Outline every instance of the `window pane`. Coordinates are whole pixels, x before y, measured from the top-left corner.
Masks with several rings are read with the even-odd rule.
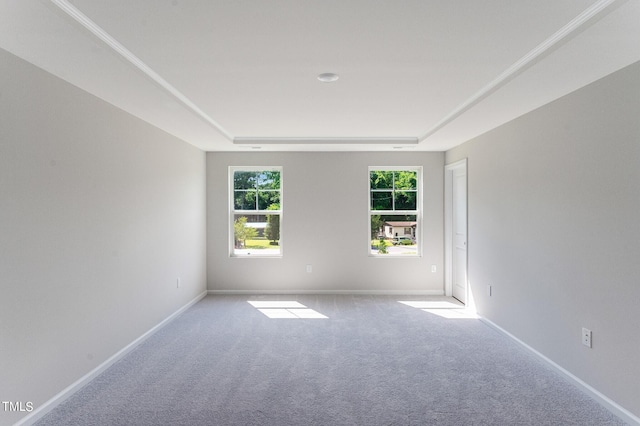
[[[370,189],[393,189],[393,171],[370,171]]]
[[[392,199],[393,201],[393,192],[389,191],[379,192],[373,192],[372,190],[371,194],[372,210],[392,210],[393,208]]]
[[[280,171],[264,171],[258,173],[257,178],[257,187],[260,189],[280,189]]]
[[[395,210],[417,210],[417,193],[414,191],[397,191],[394,193],[395,201]]]
[[[256,172],[236,171],[234,173],[234,189],[251,189],[256,187]]]
[[[371,221],[372,231],[371,254],[381,255],[408,256],[416,256],[418,251],[416,238],[418,234],[416,215],[385,215],[381,216],[371,215]],[[373,238],[373,233],[377,234],[377,238]],[[377,227],[377,232],[373,229]]]
[[[280,238],[280,214],[266,215],[235,215],[234,217],[234,254],[245,255],[280,255],[280,249],[279,242]]]
[[[280,214],[273,214],[271,215],[266,215],[266,222],[265,233],[264,235],[269,241],[270,246],[275,247],[279,247],[280,233]]]
[[[280,191],[259,191],[258,194],[258,208],[261,210],[280,210]]]
[[[234,193],[234,210],[256,210],[256,190],[244,190],[240,191],[236,190]]]
[[[370,228],[371,232],[371,239],[374,240],[378,239],[383,236],[383,225],[384,221],[383,221],[381,216],[379,215],[371,215],[371,224]]]
[[[394,171],[395,179],[395,189],[398,190],[417,189],[417,171]]]

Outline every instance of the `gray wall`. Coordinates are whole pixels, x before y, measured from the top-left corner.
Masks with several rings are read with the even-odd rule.
[[[446,153],[446,163],[468,157],[469,279],[479,312],[635,414],[640,416],[640,338],[638,317],[640,296],[640,62],[626,68]],[[580,345],[581,326],[593,331],[593,349]],[[486,285],[493,285],[493,296],[488,297]]]
[[[327,292],[331,291],[422,292],[442,293],[443,289],[443,175],[444,153],[363,153],[341,152],[327,153],[312,152],[308,153],[207,153],[208,289],[222,291],[282,291]],[[368,256],[368,166],[422,166],[424,186],[424,245],[422,258],[373,258]],[[270,166],[283,166],[283,214],[282,231],[284,256],[280,258],[230,258],[228,236],[228,166]],[[312,264],[313,273],[305,273],[306,264]],[[430,273],[431,265],[437,265],[437,273]]]
[[[199,150],[0,50],[0,399],[4,401],[33,401],[35,409],[206,290],[205,198],[205,154]],[[11,424],[24,414],[9,414],[0,409],[0,424]],[[176,277],[182,278],[182,288],[176,289]]]

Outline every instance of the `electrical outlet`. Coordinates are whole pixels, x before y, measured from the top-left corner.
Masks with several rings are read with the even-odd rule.
[[[492,296],[492,287],[493,286],[489,285],[488,284],[487,289],[488,296]]]
[[[312,273],[312,265],[308,264],[307,266],[306,264],[306,272],[308,273]]]
[[[176,288],[181,288],[181,282],[180,278],[177,278],[176,283]]]
[[[590,348],[592,347],[592,331],[586,328],[582,328],[582,344]]]
[[[431,265],[431,272],[434,273],[436,272],[436,265]]]

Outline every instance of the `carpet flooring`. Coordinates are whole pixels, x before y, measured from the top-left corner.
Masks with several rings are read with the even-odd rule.
[[[528,351],[477,319],[461,317],[452,299],[407,297],[333,295],[235,296],[208,296],[182,314],[40,420],[37,425],[442,425],[621,425],[625,424]]]

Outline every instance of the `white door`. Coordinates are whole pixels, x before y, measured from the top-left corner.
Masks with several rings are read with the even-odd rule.
[[[451,196],[452,206],[452,219],[451,223],[452,227],[452,269],[451,273],[452,283],[452,296],[465,304],[467,303],[467,188],[466,167],[460,167],[452,170],[452,192]]]

